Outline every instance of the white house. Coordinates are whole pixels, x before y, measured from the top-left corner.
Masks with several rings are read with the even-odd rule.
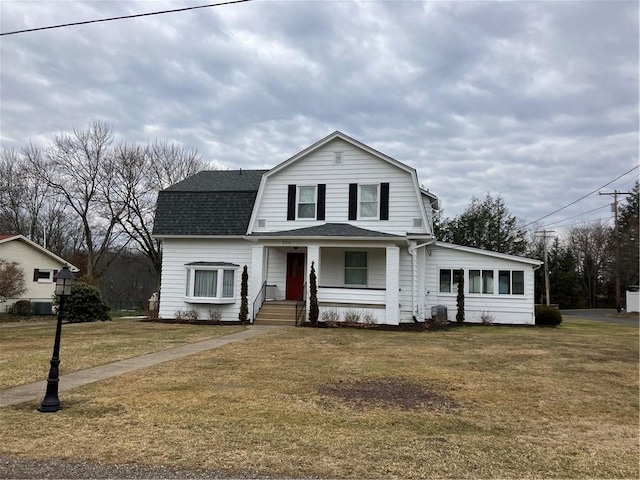
[[[301,313],[309,292],[309,281],[312,264],[317,276],[317,295],[321,317],[359,314],[362,319],[390,325],[419,321],[431,316],[431,306],[447,306],[449,320],[455,320],[458,271],[464,271],[466,321],[479,322],[484,314],[497,323],[534,324],[534,271],[541,261],[437,242],[433,235],[433,209],[437,207],[437,196],[421,188],[414,169],[342,133],[336,131],[270,170],[203,171],[159,193],[153,236],[164,242],[159,317],[174,318],[177,312],[196,312],[202,320],[212,313],[227,321],[237,321],[240,304],[241,273],[246,264],[249,278],[249,316],[255,320],[271,303],[291,302]]]
[[[26,285],[26,292],[19,298],[3,299],[0,308],[3,312],[11,307],[17,300],[27,300],[31,302],[35,313],[47,314],[52,312],[53,297],[55,290],[55,275],[66,263],[72,271],[78,271],[78,269],[65,260],[22,235],[16,234],[0,234],[0,258],[8,262],[16,262],[23,272]]]

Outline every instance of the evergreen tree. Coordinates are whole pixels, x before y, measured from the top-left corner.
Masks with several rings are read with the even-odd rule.
[[[527,246],[525,238],[525,233],[518,225],[517,219],[510,214],[501,196],[493,197],[488,193],[483,201],[473,197],[469,207],[461,214],[452,220],[439,221],[438,229],[442,240],[460,245],[473,247],[507,254],[522,255],[526,252]]]
[[[312,325],[316,326],[319,316],[319,309],[317,297],[317,280],[313,261],[311,265],[310,276],[310,289],[309,312],[309,320]]]
[[[241,282],[241,302],[239,314],[239,319],[241,323],[246,324],[248,321],[248,298],[247,300],[248,292],[248,278],[247,265],[245,265],[243,269],[242,277]]]
[[[456,322],[460,324],[464,323],[465,317],[465,308],[464,304],[465,300],[464,293],[464,270],[461,269],[457,272],[458,280],[457,305]]]

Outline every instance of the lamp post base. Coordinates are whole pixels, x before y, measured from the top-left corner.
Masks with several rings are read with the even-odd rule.
[[[60,362],[58,358],[51,359],[51,365],[49,375],[47,381],[47,387],[45,396],[37,410],[43,413],[54,412],[58,411],[61,407],[58,396],[59,374],[58,374]]]

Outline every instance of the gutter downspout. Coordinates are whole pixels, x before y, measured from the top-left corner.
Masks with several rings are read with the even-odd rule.
[[[436,242],[436,240],[434,237],[433,239],[425,243],[413,246],[411,245],[408,246],[408,252],[412,259],[412,289],[411,293],[412,309],[412,315],[415,323],[417,321],[416,317],[417,309],[415,303],[417,283],[417,263],[416,250],[432,244]]]

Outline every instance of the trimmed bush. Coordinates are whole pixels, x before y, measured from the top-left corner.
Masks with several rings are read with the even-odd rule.
[[[110,320],[109,314],[110,306],[103,300],[98,287],[77,280],[72,286],[71,293],[64,301],[63,310],[64,317],[72,323],[100,321]],[[53,304],[58,305],[58,296]]]
[[[19,315],[30,315],[32,312],[32,303],[28,300],[19,300],[11,306],[11,313]]]
[[[544,306],[535,306],[535,324],[542,326],[555,326],[559,325],[562,321],[562,316],[560,312],[557,308]]]

